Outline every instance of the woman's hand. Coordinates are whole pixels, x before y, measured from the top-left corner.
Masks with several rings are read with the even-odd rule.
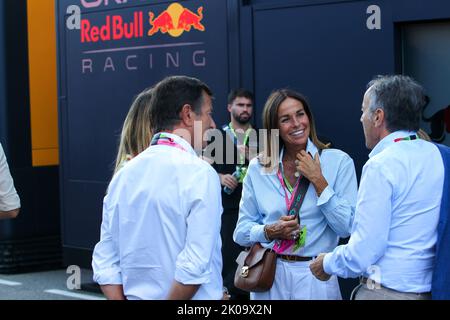
[[[293,240],[297,239],[300,233],[300,226],[296,215],[292,215],[288,216],[282,216],[279,221],[273,224],[266,225],[266,233],[270,240],[278,239],[289,240]]]
[[[317,152],[314,158],[304,150],[297,154],[296,167],[297,171],[298,171],[310,181],[314,186],[316,190],[318,197],[328,185],[328,183],[322,174],[320,160],[319,155]]]

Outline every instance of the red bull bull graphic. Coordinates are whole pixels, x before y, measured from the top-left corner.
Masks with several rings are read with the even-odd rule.
[[[195,14],[191,11],[185,8],[183,12],[180,16],[178,26],[179,30],[181,28],[188,32],[191,30],[191,26],[200,31],[205,31],[205,27],[200,23],[203,18],[203,13],[202,15],[203,7],[201,7],[197,10],[198,15]]]
[[[149,12],[150,18],[150,23],[153,27],[150,31],[149,29],[148,35],[151,36],[159,31],[163,32],[161,33],[166,33],[174,29],[173,20],[169,13],[165,11],[156,18],[154,19],[153,20],[154,16],[153,12]]]
[[[203,7],[199,7],[197,10],[197,14],[177,3],[173,3],[163,12],[155,18],[155,14],[153,12],[149,12],[149,22],[152,27],[148,32],[148,36],[152,36],[159,32],[165,34],[167,33],[173,37],[179,37],[185,32],[190,32],[192,28],[199,31],[205,31],[205,26],[201,22],[203,19]]]

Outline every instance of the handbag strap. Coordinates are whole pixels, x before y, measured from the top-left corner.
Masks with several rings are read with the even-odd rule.
[[[294,196],[294,200],[291,204],[291,206],[289,209],[288,215],[294,215],[294,214],[298,216],[298,219],[300,219],[299,214],[300,209],[303,203],[307,190],[309,186],[310,182],[306,177],[302,177],[299,183],[299,185]]]
[[[310,182],[305,176],[302,176],[297,189],[294,195],[294,201],[292,202],[288,212],[288,215],[293,215],[293,214],[297,215],[298,220],[300,225],[300,219],[299,212],[304,200],[307,191],[309,186]],[[319,149],[319,156],[321,156],[322,150],[323,149]]]

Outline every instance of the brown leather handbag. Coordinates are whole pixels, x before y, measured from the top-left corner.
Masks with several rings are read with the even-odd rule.
[[[269,290],[272,287],[275,275],[276,261],[277,255],[271,248],[264,248],[260,243],[256,243],[248,250],[241,252],[236,260],[238,267],[235,274],[234,283],[235,287],[248,292],[261,292]]]

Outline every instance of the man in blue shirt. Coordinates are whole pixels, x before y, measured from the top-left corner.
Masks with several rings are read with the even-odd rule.
[[[425,95],[422,87],[409,77],[396,75],[379,77],[370,82],[363,101],[361,118],[367,147],[372,150],[363,169],[351,237],[347,245],[337,247],[333,252],[320,255],[309,267],[319,280],[326,280],[333,274],[344,278],[362,276],[360,285],[354,291],[356,300],[430,299],[438,224],[444,179],[444,165],[438,148],[432,143],[419,139],[417,135],[419,128],[421,111],[425,102]]]

